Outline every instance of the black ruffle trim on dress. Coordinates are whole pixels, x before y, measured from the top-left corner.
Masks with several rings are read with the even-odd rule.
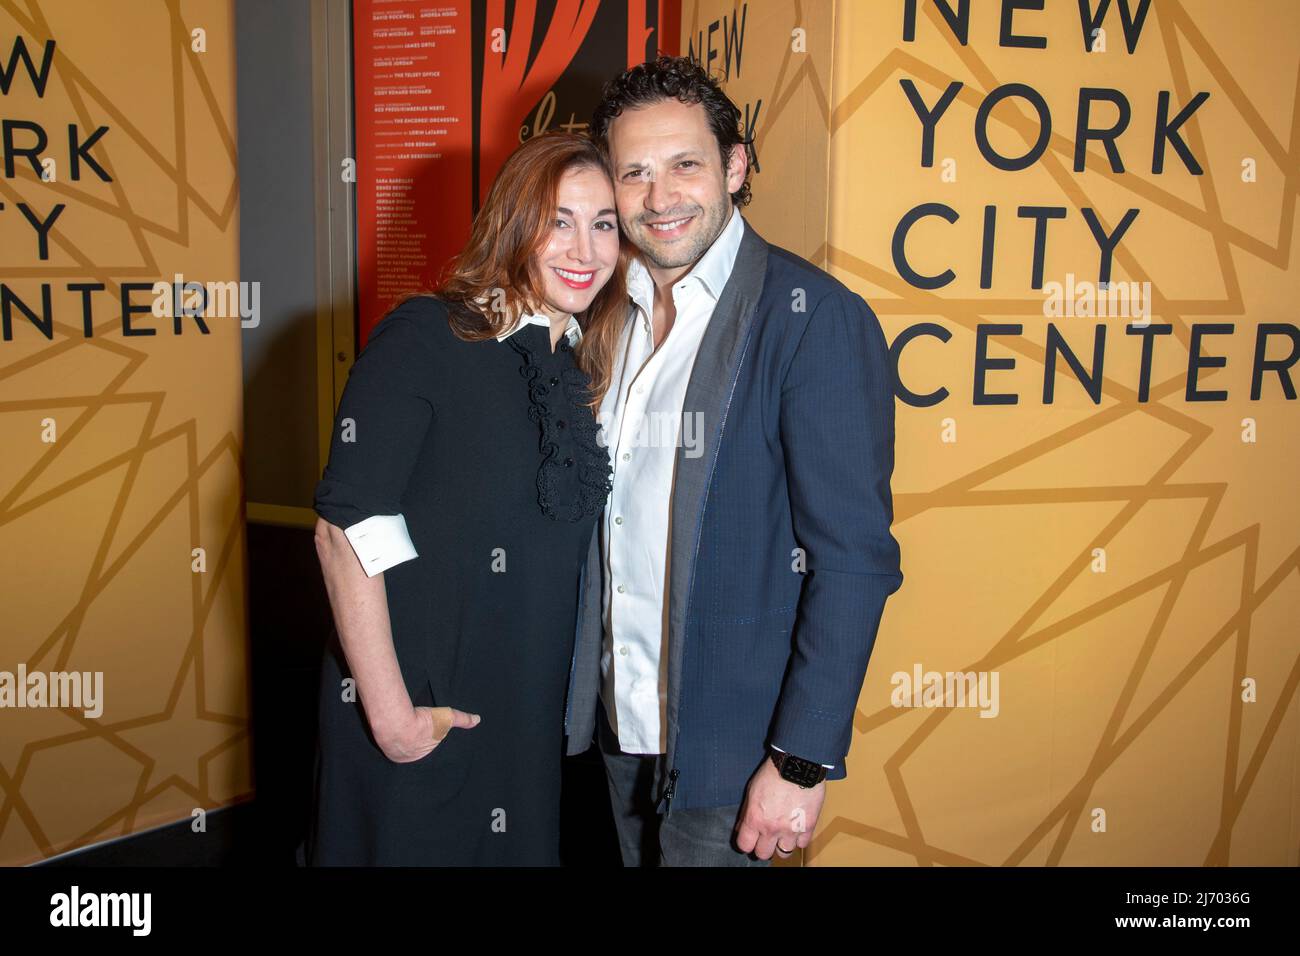
[[[537,473],[538,502],[543,514],[553,519],[576,522],[601,510],[612,488],[612,469],[607,452],[597,439],[599,425],[584,406],[589,397],[590,379],[579,367],[568,367],[559,372],[559,381],[566,399],[581,413],[572,422],[570,443],[574,448],[574,454],[564,459],[560,457],[565,422],[557,418],[548,402],[552,390],[545,380],[543,369],[535,363],[533,352],[514,335],[507,342],[524,359],[519,372],[527,384],[529,399],[528,418],[540,427],[539,444],[542,460]],[[577,482],[565,481],[565,472],[576,464]],[[561,351],[572,352],[566,337],[562,338],[558,346]]]

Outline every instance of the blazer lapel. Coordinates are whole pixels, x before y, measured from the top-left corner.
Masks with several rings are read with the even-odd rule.
[[[671,769],[677,730],[687,605],[692,584],[704,504],[725,425],[726,415],[745,352],[766,269],[767,244],[746,221],[735,263],[702,339],[685,394],[682,428],[688,415],[699,423],[699,455],[688,458],[684,441],[678,449],[670,518],[668,566],[668,648],[667,755]]]

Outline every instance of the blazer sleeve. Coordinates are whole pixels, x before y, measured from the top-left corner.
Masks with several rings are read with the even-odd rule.
[[[398,306],[376,325],[351,370],[335,418],[328,461],[314,494],[314,509],[321,518],[343,529],[367,575],[372,577],[397,564],[418,557],[402,512],[402,501],[435,412],[433,389],[440,377],[436,367],[437,351],[430,323],[446,320],[436,310],[421,306],[419,299]]]
[[[823,298],[810,315],[782,385],[780,423],[794,536],[805,557],[805,576],[796,615],[792,652],[774,717],[770,744],[804,759],[835,767],[829,777],[841,778],[852,735],[853,718],[887,597],[901,586],[900,548],[891,531],[893,516],[890,482],[894,455],[894,393],[887,346],[877,318],[861,296],[842,288]]]

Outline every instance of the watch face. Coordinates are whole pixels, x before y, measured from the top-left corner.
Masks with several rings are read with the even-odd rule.
[[[806,788],[814,786],[821,781],[824,768],[812,762],[788,754],[782,759],[781,774],[784,779]]]

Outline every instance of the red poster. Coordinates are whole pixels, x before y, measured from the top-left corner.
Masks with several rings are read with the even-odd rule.
[[[504,160],[522,140],[549,129],[584,130],[606,81],[632,64],[679,50],[680,0],[515,0],[353,0],[354,107],[357,174],[358,347],[363,346],[369,331],[398,300],[415,291],[431,289],[468,237],[471,220]]]
[[[469,0],[357,0],[354,5],[354,99],[357,178],[358,297],[361,346],[369,331],[395,301],[425,286],[438,266],[458,251],[471,223],[472,141],[471,17]]]

